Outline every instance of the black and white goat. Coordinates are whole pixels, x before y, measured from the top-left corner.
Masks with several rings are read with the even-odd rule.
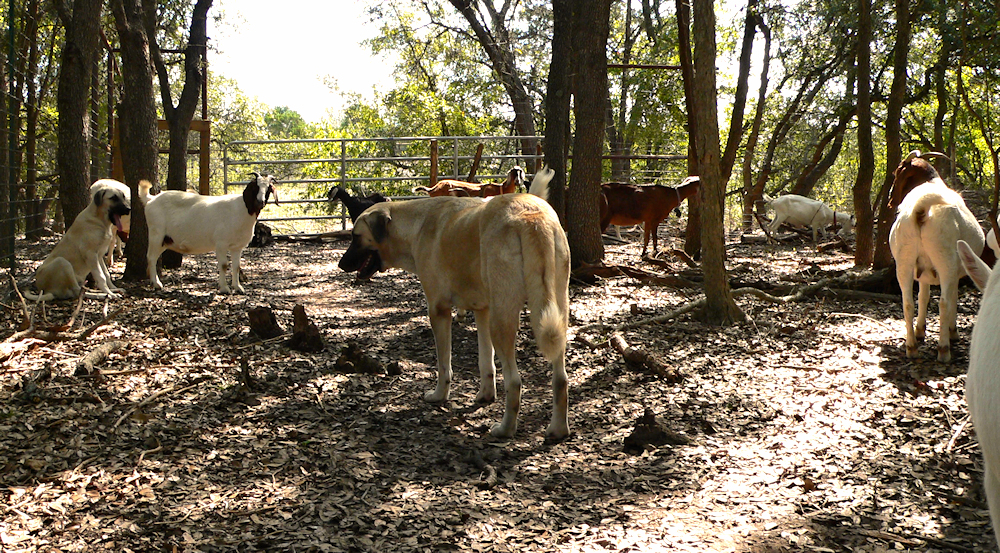
[[[381,194],[377,193],[362,197],[360,196],[352,196],[344,189],[338,186],[334,186],[327,192],[327,197],[330,202],[340,200],[347,209],[350,217],[353,222],[369,207],[378,203],[385,202],[390,200]]]
[[[275,187],[276,177],[254,173],[243,193],[218,196],[206,196],[184,191],[164,191],[156,195],[150,195],[151,184],[147,181],[141,182],[139,188],[141,200],[144,204],[149,234],[147,257],[149,277],[155,288],[164,288],[156,272],[156,263],[162,252],[168,249],[184,254],[199,254],[215,252],[218,262],[220,291],[224,293],[245,293],[239,281],[241,254],[253,237],[255,223],[272,193],[278,203]],[[232,288],[226,281],[225,272],[230,265],[226,257],[231,257]]]
[[[940,312],[940,330],[937,360],[948,364],[952,358],[950,340],[957,337],[956,321],[957,311],[958,280],[967,273],[958,257],[957,240],[963,240],[977,252],[983,251],[985,234],[960,195],[945,184],[935,169],[919,151],[912,151],[895,170],[891,197],[893,205],[898,205],[898,213],[890,232],[890,249],[895,260],[897,277],[902,293],[902,301],[906,330],[906,356],[918,357],[917,340],[923,340],[926,332],[926,319],[931,285],[941,285]],[[919,281],[917,321],[914,329],[913,280]]]

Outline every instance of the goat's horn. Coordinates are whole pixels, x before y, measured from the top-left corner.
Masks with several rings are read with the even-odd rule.
[[[939,152],[935,152],[931,151],[933,152],[928,152],[924,153],[921,157],[930,157],[943,158],[950,161],[950,159],[946,154]]]
[[[914,159],[915,158],[919,158],[923,156],[919,150],[912,150],[906,157],[903,161],[902,163],[906,163]]]
[[[256,172],[252,172],[249,174],[253,175],[254,178],[259,178],[260,176],[260,174]]]

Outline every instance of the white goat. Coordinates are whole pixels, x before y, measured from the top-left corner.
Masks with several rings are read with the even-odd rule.
[[[275,193],[275,204],[277,200],[273,176],[254,173],[242,195],[206,196],[184,191],[164,191],[154,196],[149,195],[151,184],[143,180],[139,186],[140,198],[144,204],[149,234],[147,257],[149,277],[155,287],[162,290],[163,286],[157,274],[156,262],[166,248],[184,254],[216,253],[219,272],[219,288],[222,293],[245,293],[239,279],[241,254],[253,237],[255,224],[271,193]],[[229,265],[226,256],[231,256],[232,289],[226,282],[225,273]]]
[[[931,164],[916,151],[908,155],[896,170],[893,184],[894,198],[898,196],[897,186],[913,186],[899,205],[896,219],[890,231],[890,249],[895,260],[897,277],[902,293],[902,300],[906,331],[906,356],[912,358],[918,355],[917,340],[925,337],[930,285],[941,285],[940,312],[940,327],[937,360],[946,363],[952,361],[950,339],[957,337],[956,323],[958,280],[967,273],[958,258],[956,242],[962,240],[981,252],[985,241],[982,229],[960,195],[945,184]],[[919,280],[918,309],[916,328],[913,323],[913,279]]]
[[[966,398],[984,459],[984,485],[996,540],[1000,543],[1000,410],[996,407],[1000,398],[1000,371],[996,365],[1000,354],[1000,273],[991,270],[965,241],[957,241],[958,251],[965,270],[983,294],[978,315],[973,329],[970,347],[970,357],[966,380]]]
[[[835,211],[820,201],[798,195],[788,194],[769,201],[769,205],[774,209],[775,214],[774,218],[768,226],[768,230],[773,233],[784,223],[801,226],[812,227],[813,242],[818,242],[818,233],[826,234],[826,227],[835,221],[841,225],[841,230],[837,233],[843,236],[851,232],[854,226],[854,219],[852,215],[844,212]]]

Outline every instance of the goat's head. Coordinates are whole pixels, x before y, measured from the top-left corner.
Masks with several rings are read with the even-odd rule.
[[[526,177],[524,169],[519,166],[514,166],[508,173],[508,177],[503,187],[503,193],[511,193],[518,192],[521,187],[525,185]]]
[[[335,185],[329,189],[327,195],[327,199],[331,202],[348,195],[347,191]]]
[[[690,197],[697,193],[700,188],[700,176],[688,176],[682,181],[681,185],[677,188],[681,201]]]
[[[940,179],[938,172],[928,160],[929,158],[940,157],[948,159],[944,153],[932,152],[921,153],[918,149],[910,152],[894,171],[894,176],[889,199],[889,207],[893,209],[897,208],[908,193],[917,186],[935,179]]]
[[[260,174],[253,172],[253,177],[248,184],[243,193],[243,198],[249,215],[256,217],[260,214],[273,192],[275,198],[274,203],[278,205],[278,196],[274,185],[277,181],[276,177],[266,174]]]

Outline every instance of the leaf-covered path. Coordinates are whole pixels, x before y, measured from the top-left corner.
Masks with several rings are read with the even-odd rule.
[[[346,243],[280,243],[244,252],[248,296],[216,296],[213,256],[189,257],[180,271],[167,274],[167,292],[153,293],[147,284],[127,285],[127,297],[110,305],[87,300],[76,318],[72,336],[121,306],[124,310],[84,339],[6,341],[0,348],[0,551],[723,551],[746,552],[809,551],[992,551],[996,548],[981,487],[982,463],[963,397],[968,341],[980,294],[967,286],[961,292],[956,363],[936,364],[931,344],[918,361],[904,358],[899,303],[816,299],[783,306],[747,297],[738,300],[751,322],[731,328],[705,327],[687,314],[670,323],[627,330],[623,336],[684,376],[674,383],[627,366],[600,331],[575,335],[568,352],[572,438],[546,445],[542,437],[551,406],[549,372],[523,323],[518,352],[525,384],[519,433],[507,444],[489,440],[486,429],[502,415],[502,402],[480,408],[473,403],[478,386],[474,324],[455,322],[453,401],[433,406],[420,399],[434,382],[433,342],[417,280],[395,270],[358,284],[335,267]],[[610,326],[665,313],[697,297],[697,292],[646,286],[624,276],[571,288],[572,328],[602,322]],[[817,255],[808,247],[732,246],[730,273],[777,284],[812,282],[850,269],[852,259],[838,254]],[[269,305],[287,330],[295,304],[302,304],[328,343],[321,353],[301,353],[284,346],[285,337],[261,342],[248,335],[247,309]],[[646,410],[690,442],[625,453],[622,444]],[[337,357],[351,341],[387,369],[379,374],[347,373]],[[75,373],[82,355],[113,339],[124,343],[91,375]],[[669,274],[667,269],[639,263],[637,244],[609,245],[608,261]],[[70,320],[76,303],[49,304],[44,317],[52,327]],[[5,337],[23,320],[17,302],[4,302]],[[23,249],[28,267],[42,258],[50,244]],[[936,302],[929,335],[936,338]]]

